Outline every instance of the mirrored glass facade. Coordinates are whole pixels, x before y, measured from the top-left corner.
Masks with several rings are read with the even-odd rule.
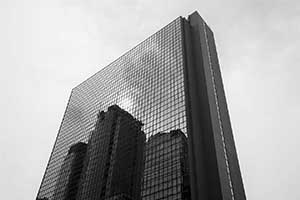
[[[156,200],[160,199],[173,200],[222,200],[246,200],[234,142],[214,40],[213,33],[198,13],[194,12],[187,19],[179,17],[123,55],[106,67],[74,88],[72,90],[56,140],[36,199],[41,200]]]
[[[145,144],[152,136],[162,132],[169,132],[173,130],[181,130],[185,135],[187,130],[186,123],[185,104],[184,83],[182,41],[181,19],[178,18],[109,65],[73,89],[70,97],[60,129],[38,195],[39,198],[55,199],[55,189],[56,183],[60,178],[60,172],[64,167],[69,150],[71,146],[79,142],[85,143],[89,146],[89,139],[93,139],[93,134],[97,123],[97,114],[101,111],[106,112],[110,106],[116,105],[131,115],[142,124],[141,130],[145,135]],[[106,158],[106,150],[98,150],[99,154],[90,159],[90,164],[88,168],[102,169],[103,166],[91,165],[91,163],[100,162],[104,163]],[[101,184],[94,180],[90,180],[94,186],[89,188],[93,194],[97,189],[101,194]],[[100,137],[110,137],[109,131],[103,130]],[[176,167],[178,165],[176,160],[170,160],[168,165]],[[168,195],[170,196],[178,194],[176,186]],[[164,156],[161,152],[151,156],[155,157]],[[174,182],[179,181],[183,181],[174,177]],[[83,188],[87,184],[88,180],[85,180]],[[128,133],[128,137],[132,137],[132,134]],[[104,143],[110,139],[103,139]],[[151,199],[146,196],[142,199]],[[94,199],[91,197],[86,197],[86,199]],[[152,165],[151,160],[147,165]],[[140,176],[141,182],[144,176]],[[170,172],[169,176],[174,175]],[[129,196],[128,199],[134,199]],[[95,191],[91,190],[95,187]],[[89,176],[88,171],[86,176]],[[103,148],[104,144],[100,147]]]

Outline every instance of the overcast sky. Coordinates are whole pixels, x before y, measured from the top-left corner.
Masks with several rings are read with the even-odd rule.
[[[285,199],[296,200],[300,199],[300,154],[300,133],[297,127],[300,123],[300,65],[299,49],[300,45],[300,2],[292,0],[251,0],[247,1],[237,0],[162,0],[158,1],[148,0],[45,0],[0,0],[0,89],[1,93],[0,104],[0,142],[0,183],[1,199],[22,200],[35,199],[61,122],[71,89],[84,80],[180,15],[185,17],[196,9],[214,31],[233,129],[247,197],[254,200],[263,200],[267,199],[278,200]]]

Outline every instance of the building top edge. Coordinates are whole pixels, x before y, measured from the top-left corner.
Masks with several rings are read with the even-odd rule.
[[[129,53],[137,48],[142,44],[148,40],[154,35],[160,32],[160,31],[168,26],[180,18],[182,18],[183,17],[179,16],[158,30],[154,33],[149,36],[145,39],[140,42],[133,47],[126,51],[120,56],[118,57],[107,65],[92,75],[88,78],[81,82],[73,88],[72,89],[72,90],[77,88],[79,87],[87,81],[94,77],[95,76],[99,73],[103,71],[107,68],[108,68],[113,65],[113,64],[121,59]]]

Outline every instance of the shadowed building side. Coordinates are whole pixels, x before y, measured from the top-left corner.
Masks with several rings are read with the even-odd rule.
[[[218,59],[213,34],[211,30],[196,11],[186,19],[182,18],[182,22],[184,46],[183,50],[185,54],[185,83],[188,132],[192,196],[193,199],[205,199],[214,200],[218,199],[231,200],[242,200],[246,199],[236,151],[227,107]]]

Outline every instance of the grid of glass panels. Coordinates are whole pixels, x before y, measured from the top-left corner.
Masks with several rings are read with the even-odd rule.
[[[145,149],[146,156],[144,173],[142,191],[142,200],[161,199],[190,199],[190,195],[189,186],[187,175],[188,175],[187,156],[187,143],[185,135],[179,130],[174,130],[169,133],[160,133],[153,136],[152,135],[146,145],[146,151]]]
[[[54,200],[54,193],[60,174],[65,159],[71,146],[80,142],[84,143],[88,146],[90,136],[95,129],[95,125],[97,121],[97,114],[101,111],[107,112],[108,108],[113,105],[117,105],[136,119],[143,123],[142,130],[146,136],[145,147],[150,137],[161,132],[167,133],[173,130],[181,130],[186,136],[186,123],[185,104],[183,62],[181,18],[178,18],[172,22],[103,69],[73,89],[69,100],[61,126],[39,191],[37,199]],[[170,198],[173,199],[181,199],[179,195]],[[146,199],[160,199],[155,194],[152,198]],[[146,153],[144,153],[143,162],[147,159]],[[179,163],[173,163],[175,167]],[[173,173],[169,176],[176,176]],[[131,197],[121,197],[131,199]]]

